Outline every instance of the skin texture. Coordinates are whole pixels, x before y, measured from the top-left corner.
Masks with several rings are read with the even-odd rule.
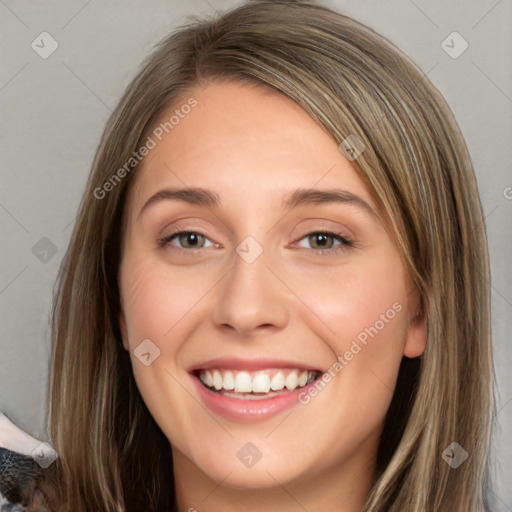
[[[419,302],[394,243],[378,217],[353,203],[303,204],[291,210],[282,208],[282,199],[295,188],[343,189],[360,197],[375,209],[367,190],[333,138],[319,126],[293,101],[277,92],[261,86],[218,81],[206,87],[196,87],[175,104],[179,106],[193,96],[199,104],[145,157],[127,200],[127,222],[119,277],[122,311],[119,318],[125,349],[130,351],[135,379],[146,405],[172,445],[179,509],[204,511],[301,510],[360,511],[373,479],[378,444],[402,356],[417,357],[425,350],[425,319],[417,316]],[[186,369],[214,358],[234,356],[245,358],[272,357],[302,363],[327,371],[361,333],[397,303],[402,308],[307,405],[298,404],[266,420],[247,422],[229,421],[205,408]],[[168,199],[156,202],[139,213],[146,200],[163,188],[200,186],[219,193],[222,203],[217,209]],[[264,249],[261,255],[250,265],[234,250],[249,235]],[[156,240],[171,234],[174,228],[204,234],[191,247],[177,238],[160,248]],[[147,367],[133,353],[143,339],[151,339],[161,354]],[[253,442],[263,455],[251,469],[244,466],[236,454],[246,442]],[[337,231],[354,242],[350,247],[331,237],[324,246],[311,233]]]

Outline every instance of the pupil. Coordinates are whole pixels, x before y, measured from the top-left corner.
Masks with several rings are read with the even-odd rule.
[[[321,246],[325,246],[328,236],[324,234],[319,234],[315,235],[317,240],[317,244]]]
[[[198,238],[195,233],[191,233],[191,232],[184,235],[183,236],[185,240],[185,245],[189,244],[190,241],[190,245],[194,245],[194,240],[197,244],[197,240]]]

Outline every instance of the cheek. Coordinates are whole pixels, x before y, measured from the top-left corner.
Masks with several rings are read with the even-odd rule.
[[[164,342],[171,336],[171,332],[180,320],[187,315],[205,292],[204,280],[200,279],[196,272],[192,273],[182,270],[171,272],[168,267],[160,265],[150,258],[143,257],[138,259],[128,260],[123,268],[122,291],[123,310],[126,322],[129,340],[130,350],[134,349],[136,344],[145,338],[154,339],[161,349],[169,344]]]
[[[309,314],[309,322],[318,326],[317,333],[333,352],[331,369],[333,376],[333,393],[344,398],[338,410],[329,406],[328,400],[333,397],[326,394],[318,399],[326,401],[323,405],[333,424],[343,423],[343,419],[357,411],[367,419],[366,429],[373,427],[382,421],[390,402],[403,353],[403,348],[407,327],[407,297],[405,276],[402,265],[394,259],[366,261],[359,265],[347,265],[317,274],[313,288],[311,277],[300,276],[295,282],[301,298],[316,315]]]
[[[335,269],[322,269],[314,276],[297,275],[294,281],[297,293],[325,325],[323,338],[331,340],[331,344],[337,353],[348,348],[346,343],[357,339],[363,343],[369,339],[374,339],[380,343],[393,343],[401,346],[406,326],[405,317],[407,298],[405,276],[401,264],[392,258],[381,261],[364,261],[357,265],[342,265]]]
[[[123,308],[127,329],[128,342],[133,372],[139,391],[152,415],[165,433],[170,437],[177,432],[193,431],[193,427],[182,403],[191,401],[180,383],[184,379],[183,370],[177,366],[176,362],[183,344],[190,334],[186,319],[191,320],[196,310],[194,306],[205,292],[205,283],[196,276],[196,283],[190,283],[185,271],[171,271],[147,255],[137,257],[131,256],[124,261],[121,274],[121,291]],[[140,354],[150,352],[149,364],[144,364],[143,357],[139,359]],[[173,419],[169,424],[169,414],[171,410]],[[144,345],[144,352],[138,349]]]
[[[133,371],[139,389],[154,416],[158,416],[157,412],[163,393],[168,394],[168,403],[174,403],[184,393],[175,379],[186,379],[186,373],[180,364],[180,358],[194,330],[204,317],[205,298],[218,278],[211,279],[191,267],[173,268],[169,265],[142,251],[137,254],[133,251],[123,262],[121,277],[121,295],[129,348]],[[150,354],[148,366],[139,356],[147,352],[148,345]],[[175,403],[175,411],[179,409],[179,402]]]

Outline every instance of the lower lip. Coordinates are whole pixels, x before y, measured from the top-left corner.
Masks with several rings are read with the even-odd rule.
[[[285,394],[266,399],[259,399],[255,400],[234,398],[212,391],[203,385],[197,376],[192,375],[192,379],[196,387],[203,402],[207,408],[229,420],[238,422],[243,421],[247,421],[251,422],[266,419],[294,406],[299,405],[298,395],[307,391],[309,386],[313,385],[315,381],[301,388],[298,388]]]

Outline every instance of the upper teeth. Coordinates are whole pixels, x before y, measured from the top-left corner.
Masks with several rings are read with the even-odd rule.
[[[291,391],[298,387],[302,387],[315,379],[317,375],[317,372],[307,370],[293,369],[281,369],[277,370],[273,369],[257,371],[255,372],[216,369],[212,370],[201,370],[199,373],[200,380],[207,386],[219,390],[233,390],[240,393],[268,393],[270,390],[275,391],[279,391],[285,388]]]

